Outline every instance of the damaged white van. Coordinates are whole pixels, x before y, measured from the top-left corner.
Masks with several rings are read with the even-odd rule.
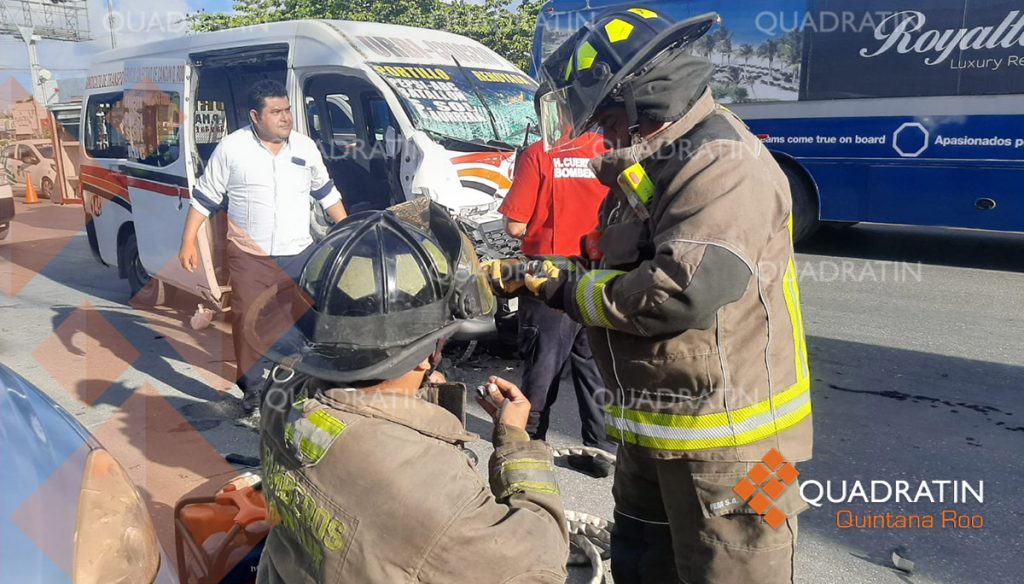
[[[350,212],[379,208],[420,196],[432,197],[455,215],[485,256],[509,254],[516,246],[505,235],[497,207],[510,185],[516,149],[535,138],[534,81],[505,59],[473,40],[445,32],[373,23],[307,20],[268,24],[197,35],[103,52],[93,59],[82,110],[82,161],[80,173],[90,244],[99,261],[117,268],[139,301],[158,302],[166,284],[196,294],[219,307],[226,307],[230,287],[223,255],[225,220],[207,221],[200,234],[201,268],[189,274],[178,265],[177,255],[191,191],[219,140],[249,122],[245,101],[249,86],[262,79],[276,79],[288,87],[297,129],[315,139]]]

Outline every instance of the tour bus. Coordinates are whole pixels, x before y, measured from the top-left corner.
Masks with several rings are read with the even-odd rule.
[[[1019,0],[902,0],[898,2],[831,0],[653,0],[638,4],[678,20],[712,12],[720,14],[721,24],[693,45],[693,53],[709,57],[716,66],[712,84],[719,101],[737,113],[773,152],[789,177],[793,190],[796,237],[808,237],[821,221],[928,225],[1008,231],[1024,231],[1024,76],[1024,8]],[[609,9],[638,6],[615,0],[551,0],[541,8],[535,36],[533,69],[576,29]]]
[[[201,34],[104,52],[93,58],[82,109],[80,174],[90,246],[100,262],[117,268],[139,302],[159,302],[164,283],[200,296],[224,309],[230,288],[222,255],[227,223],[222,212],[200,232],[201,267],[191,274],[180,267],[177,256],[192,189],[222,137],[248,123],[247,91],[259,79],[277,79],[288,88],[297,130],[315,139],[350,212],[384,207],[420,196],[430,197],[451,211],[484,255],[504,255],[509,245],[496,207],[510,186],[514,154],[537,124],[532,101],[536,83],[504,58],[473,40],[445,32],[374,23],[308,20],[268,24]]]

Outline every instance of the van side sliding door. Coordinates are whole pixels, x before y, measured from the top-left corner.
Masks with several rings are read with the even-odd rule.
[[[125,62],[122,132],[129,143],[125,169],[132,205],[140,259],[147,272],[161,280],[216,302],[220,299],[221,292],[215,278],[207,240],[200,234],[201,266],[192,273],[180,267],[178,255],[183,227],[190,207],[189,152],[187,145],[190,109],[187,104],[188,93],[185,59],[145,59]]]

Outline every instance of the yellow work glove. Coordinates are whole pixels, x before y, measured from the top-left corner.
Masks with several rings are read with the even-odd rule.
[[[539,265],[539,269],[532,270],[527,275],[525,279],[525,284],[530,293],[536,296],[542,296],[542,287],[551,280],[558,280],[561,276],[561,270],[554,263],[549,260],[545,260]]]
[[[524,287],[526,274],[525,260],[508,257],[507,259],[488,260],[481,265],[482,269],[495,295],[501,297],[507,298],[516,296],[522,292]]]
[[[539,298],[553,308],[562,309],[562,290],[568,278],[565,270],[548,259],[541,262],[531,262],[531,268],[525,279],[525,285],[531,294]]]

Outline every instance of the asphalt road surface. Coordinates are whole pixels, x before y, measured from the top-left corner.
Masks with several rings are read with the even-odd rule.
[[[1020,497],[1024,463],[1024,235],[894,227],[860,226],[824,233],[800,249],[798,268],[811,365],[815,434],[815,459],[799,466],[806,496],[822,499],[800,517],[800,539],[796,560],[799,582],[940,583],[1020,581],[1024,509]],[[0,244],[0,353],[3,363],[35,383],[82,421],[125,466],[147,500],[165,548],[173,551],[171,508],[188,493],[209,493],[241,469],[224,462],[225,453],[256,454],[256,434],[233,423],[239,413],[230,340],[224,322],[197,333],[186,325],[196,301],[185,300],[173,307],[137,308],[130,307],[126,281],[95,261],[88,249],[80,207],[55,207],[46,202],[28,208],[20,202],[10,238]],[[561,467],[558,475],[568,508],[611,519],[611,479],[595,480]],[[518,363],[499,351],[481,351],[449,369],[449,376],[474,386],[492,373],[518,380]],[[578,423],[571,383],[565,381],[548,438],[557,449],[578,445]],[[858,481],[870,491],[873,481],[910,484],[912,496],[926,480],[935,500],[866,502],[851,494]],[[936,481],[965,481],[983,502],[968,493],[966,504]],[[935,518],[933,528],[893,526],[896,515]],[[486,437],[490,427],[482,410],[473,405],[469,428]],[[912,574],[892,568],[894,549],[916,564]],[[483,440],[472,447],[485,460],[491,447]],[[573,570],[571,582],[588,582],[585,570]]]

